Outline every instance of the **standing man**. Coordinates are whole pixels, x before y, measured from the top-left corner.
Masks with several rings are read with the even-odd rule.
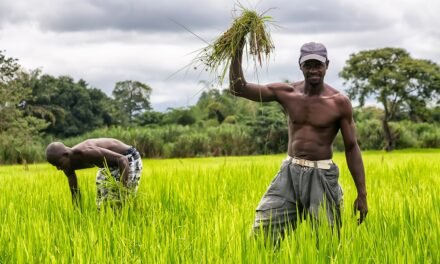
[[[342,190],[338,182],[339,172],[337,165],[332,161],[332,143],[340,129],[343,138],[346,160],[357,190],[357,197],[354,203],[354,209],[360,212],[359,224],[365,219],[368,211],[364,168],[360,150],[356,140],[354,123],[351,104],[348,98],[332,87],[324,82],[324,77],[329,64],[326,47],[322,44],[313,42],[304,44],[300,49],[299,65],[304,77],[303,81],[290,84],[284,83],[273,83],[264,85],[249,83],[245,80],[241,64],[244,41],[240,50],[232,60],[230,68],[230,89],[234,95],[257,101],[265,102],[276,101],[281,104],[288,116],[288,156],[283,162],[279,171],[262,198],[256,210],[256,216],[254,224],[254,231],[262,229],[266,234],[270,231],[273,239],[277,241],[288,227],[295,228],[298,220],[308,215],[317,220],[319,208],[325,205],[327,218],[332,226],[336,223],[339,228],[341,221],[340,209],[343,195]]]
[[[67,177],[73,202],[76,204],[80,201],[80,192],[75,171],[81,169],[90,168],[96,166],[100,168],[96,176],[97,194],[96,202],[98,207],[111,195],[115,195],[111,192],[105,172],[107,166],[112,176],[116,181],[120,181],[126,187],[135,194],[139,185],[142,169],[142,161],[139,153],[135,148],[124,143],[116,139],[108,138],[95,138],[86,140],[72,147],[66,147],[62,142],[54,142],[49,144],[46,150],[46,158],[48,162],[57,167],[58,170],[62,170]]]

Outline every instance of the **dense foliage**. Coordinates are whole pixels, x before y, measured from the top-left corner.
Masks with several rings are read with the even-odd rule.
[[[150,95],[153,88],[136,81],[129,80],[116,83],[112,98],[97,88],[91,87],[83,80],[76,81],[68,76],[53,77],[38,70],[27,72],[22,70],[15,59],[8,58],[0,51],[0,163],[19,163],[43,161],[45,146],[51,141],[60,140],[71,146],[87,138],[94,137],[111,137],[118,138],[137,147],[144,157],[182,157],[240,155],[282,153],[286,151],[288,139],[286,117],[278,103],[257,103],[232,96],[228,91],[206,87],[195,105],[185,108],[171,108],[164,112],[151,111]],[[390,147],[389,136],[393,139],[393,148],[440,148],[440,109],[435,92],[430,99],[410,93],[399,107],[393,107],[392,119],[386,117],[388,108],[366,107],[355,107],[354,114],[359,144],[363,150],[372,149],[384,149]],[[361,93],[360,86],[355,85],[349,92],[350,96],[363,100],[367,100],[366,94]],[[334,150],[343,150],[344,146],[339,134],[334,143]],[[422,82],[426,90],[430,87],[426,80]],[[387,126],[384,130],[384,120],[387,120]],[[428,63],[433,69],[438,69]]]
[[[374,97],[378,103],[382,105],[384,112],[382,119],[382,123],[387,141],[385,148],[387,150],[395,149],[397,142],[389,123],[398,119],[398,115],[405,115],[410,119],[414,121],[425,121],[430,118],[426,110],[428,103],[438,103],[440,99],[440,66],[428,60],[414,59],[405,50],[398,48],[384,48],[380,49],[362,51],[356,54],[352,54],[340,74],[341,77],[349,84],[348,95],[351,99],[359,99],[360,104],[364,105],[365,101],[370,97]]]

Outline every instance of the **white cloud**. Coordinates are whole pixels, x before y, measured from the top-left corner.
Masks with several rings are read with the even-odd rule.
[[[193,103],[203,85],[199,84],[199,80],[206,80],[210,77],[204,72],[190,68],[179,71],[194,58],[194,52],[206,45],[180,25],[186,27],[204,39],[211,41],[230,25],[235,1],[164,0],[160,1],[122,0],[79,0],[43,1],[18,0],[0,2],[0,50],[6,50],[6,56],[17,58],[22,66],[29,69],[42,68],[43,72],[56,76],[69,75],[76,79],[82,78],[92,86],[99,88],[110,94],[116,82],[129,79],[141,81],[153,87],[152,102],[156,110],[182,106]],[[343,88],[338,75],[349,55],[362,50],[386,47],[400,47],[406,49],[414,57],[440,62],[440,51],[437,47],[440,40],[440,18],[437,13],[440,8],[440,2],[431,0],[384,0],[359,1],[341,0],[323,1],[313,0],[305,2],[288,0],[243,1],[246,6],[268,11],[280,27],[271,31],[276,48],[267,68],[260,70],[257,79],[251,68],[247,73],[248,81],[271,82],[287,79],[294,81],[303,78],[297,64],[300,46],[305,42],[314,41],[322,42],[327,46],[331,63],[325,80],[339,89]]]

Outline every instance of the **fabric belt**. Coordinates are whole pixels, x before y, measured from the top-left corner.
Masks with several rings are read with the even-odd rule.
[[[331,159],[325,160],[310,161],[310,160],[301,159],[293,157],[287,156],[286,160],[290,160],[293,164],[296,164],[301,166],[308,167],[323,169],[330,169],[333,162]]]
[[[140,155],[138,154],[134,154],[130,156],[129,155],[128,160],[129,162],[134,161],[140,158]]]
[[[138,151],[133,147],[129,148],[131,149],[128,149],[125,155],[126,156],[127,156],[129,162],[136,160],[140,158],[140,155]]]

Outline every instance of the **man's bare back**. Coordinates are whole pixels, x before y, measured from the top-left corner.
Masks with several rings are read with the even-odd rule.
[[[130,147],[130,146],[116,139],[110,138],[92,138],[79,143],[71,148],[68,148],[70,154],[69,159],[69,164],[64,166],[63,170],[66,172],[80,169],[89,168],[96,166],[100,168],[107,166],[120,166],[122,171],[125,169],[128,163],[124,157],[125,154]]]
[[[88,148],[100,148],[109,150],[120,154],[124,154],[131,146],[128,145],[124,143],[119,140],[111,138],[94,138],[92,139],[88,139],[72,147],[72,149],[77,150],[85,150]]]

